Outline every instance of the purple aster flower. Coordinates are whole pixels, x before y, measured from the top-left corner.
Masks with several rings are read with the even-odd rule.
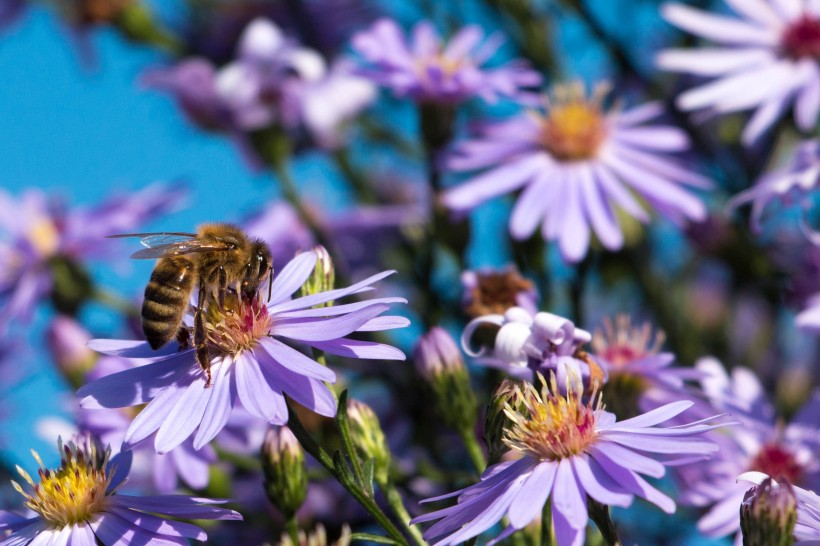
[[[548,386],[543,379],[540,391],[530,383],[523,383],[515,405],[507,404],[505,410],[511,421],[504,433],[504,443],[522,455],[518,460],[499,463],[487,469],[478,484],[425,502],[458,496],[457,504],[414,519],[411,523],[440,520],[425,531],[424,537],[435,546],[454,545],[483,533],[505,516],[510,520],[507,528],[488,544],[494,544],[527,525],[541,514],[545,502],[552,502],[552,520],[558,546],[581,546],[588,521],[587,496],[605,505],[628,507],[636,496],[644,498],[671,515],[676,509],[674,501],[648,483],[640,474],[660,479],[665,473],[665,466],[702,459],[717,449],[716,444],[696,436],[720,426],[701,421],[669,428],[655,426],[681,414],[693,404],[687,401],[678,401],[631,419],[617,422],[615,415],[605,411],[599,402],[582,402],[584,388],[576,378],[568,379],[566,394],[560,395],[554,374]]]
[[[352,48],[362,56],[367,65],[359,71],[379,85],[389,88],[399,97],[408,97],[417,102],[455,104],[477,97],[491,103],[503,97],[514,99],[522,98],[523,88],[539,86],[542,78],[524,60],[514,60],[493,68],[485,66],[504,42],[500,35],[485,37],[481,27],[471,25],[463,28],[444,45],[431,21],[422,21],[412,30],[412,37],[409,42],[398,25],[393,19],[380,19],[370,29],[356,34],[352,39]]]
[[[694,398],[694,394],[685,385],[685,380],[699,379],[702,375],[691,369],[674,367],[674,354],[660,351],[664,338],[662,331],[653,335],[651,326],[647,323],[640,327],[633,327],[630,318],[625,315],[619,315],[614,322],[605,319],[603,330],[596,330],[591,340],[592,354],[608,376],[608,380],[603,392],[604,401],[608,408],[621,418],[631,417],[640,412],[645,412],[677,400]]]
[[[672,49],[661,52],[656,63],[663,69],[702,76],[714,80],[683,93],[676,103],[685,110],[707,109],[718,114],[749,110],[756,111],[742,133],[743,144],[751,145],[778,120],[785,110],[794,104],[795,120],[800,130],[809,131],[815,127],[820,109],[820,69],[817,62],[820,57],[820,6],[812,2],[794,2],[787,0],[726,0],[726,4],[741,18],[712,14],[680,4],[665,4],[660,11],[666,20],[684,30],[716,43],[717,47],[696,50]]]
[[[406,303],[403,298],[387,297],[325,307],[316,306],[372,289],[372,284],[393,272],[384,272],[348,287],[291,299],[313,272],[317,259],[316,252],[307,252],[297,256],[273,279],[270,301],[227,299],[222,309],[216,301],[208,306],[205,316],[213,382],[212,388],[205,388],[206,377],[196,362],[194,348],[181,348],[174,343],[154,352],[146,342],[126,340],[95,340],[91,347],[106,354],[137,360],[138,367],[101,378],[82,387],[78,392],[83,408],[125,407],[148,403],[128,428],[125,439],[126,445],[134,445],[155,433],[154,446],[159,453],[166,453],[194,434],[193,449],[201,449],[223,429],[234,407],[240,405],[253,415],[273,424],[286,424],[288,415],[284,394],[320,415],[333,416],[336,412],[336,400],[326,385],[335,381],[335,373],[285,342],[310,346],[328,353],[346,357],[403,360],[405,355],[393,346],[346,338],[353,332],[381,331],[408,326],[407,318],[382,315],[392,303]]]
[[[755,186],[737,195],[730,200],[728,206],[732,208],[751,202],[752,206],[751,224],[753,229],[759,233],[761,229],[760,220],[767,205],[774,199],[779,199],[787,203],[803,197],[809,192],[817,187],[820,176],[820,140],[808,140],[800,143],[785,165],[778,169],[764,175],[756,182]],[[820,242],[820,237],[804,223],[807,233],[816,242]]]
[[[559,386],[565,385],[568,377],[573,374],[581,378],[588,389],[599,387],[605,382],[606,377],[601,367],[587,356],[581,348],[591,340],[591,334],[575,326],[570,320],[547,312],[533,313],[521,307],[512,307],[503,314],[493,314],[475,318],[465,328],[460,342],[467,354],[475,358],[477,364],[498,368],[517,378],[532,379],[536,373],[547,374],[556,372]],[[472,347],[474,336],[480,329],[490,327],[498,328],[491,350],[483,346],[476,352]]]
[[[817,417],[820,406],[820,397],[816,397],[802,408],[787,426],[776,422],[773,409],[766,398],[763,388],[752,372],[740,367],[733,369],[731,378],[715,359],[702,359],[695,367],[704,374],[701,384],[708,399],[717,409],[731,412],[741,425],[713,434],[709,437],[720,446],[719,452],[707,462],[679,467],[677,473],[682,489],[680,500],[686,505],[708,508],[707,513],[698,521],[697,528],[704,535],[717,538],[737,533],[736,544],[740,544],[740,506],[747,488],[736,480],[741,473],[752,470],[766,473],[776,479],[788,479],[790,483],[815,489],[820,485],[820,462],[816,457],[820,444],[820,428]]]
[[[521,276],[515,266],[511,265],[501,269],[485,268],[464,271],[460,278],[463,292],[462,299],[462,304],[467,315],[473,318],[489,314],[502,314],[511,307],[522,307],[532,314],[537,312],[538,293],[533,283]]]
[[[710,187],[709,181],[675,162],[667,153],[686,151],[690,145],[682,130],[671,126],[644,124],[662,113],[661,105],[652,103],[628,110],[603,111],[604,87],[599,85],[593,97],[587,98],[581,84],[556,87],[551,98],[546,98],[546,114],[532,111],[502,123],[488,126],[482,137],[457,144],[447,166],[454,171],[486,170],[443,194],[443,203],[455,212],[466,212],[490,199],[522,188],[509,222],[510,233],[517,241],[530,237],[540,225],[543,238],[557,241],[564,260],[575,263],[584,257],[589,246],[590,226],[606,249],[617,250],[623,246],[623,236],[613,206],[617,205],[631,216],[643,222],[648,221],[647,213],[634,194],[669,219],[679,223],[685,218],[700,221],[707,216],[703,202],[681,186]]]
[[[28,190],[17,199],[0,189],[0,308],[0,333],[4,332],[12,320],[27,320],[39,300],[47,296],[54,286],[53,274],[57,265],[81,282],[89,277],[82,264],[84,260],[109,256],[118,246],[114,240],[104,239],[107,235],[131,231],[147,221],[177,208],[184,195],[184,190],[156,183],[133,193],[116,195],[98,205],[67,210],[61,202],[50,199],[39,190]]]
[[[34,517],[24,517],[10,512],[0,511],[0,531],[8,530],[12,533],[0,543],[6,546],[18,546],[47,544],[55,546],[102,544],[108,546],[127,544],[157,545],[162,544],[185,544],[189,538],[205,542],[207,534],[197,526],[170,518],[222,520],[241,520],[242,516],[235,511],[215,506],[226,501],[184,496],[146,496],[142,497],[123,495],[118,492],[128,474],[130,463],[127,456],[110,458],[110,449],[103,450],[87,439],[79,445],[72,442],[65,445],[58,443],[62,460],[59,468],[47,469],[35,452],[35,457],[41,466],[38,484],[24,471],[18,467],[20,474],[32,489],[29,493],[13,481],[14,488],[26,498],[25,506],[37,513]]]
[[[792,485],[791,486],[797,501],[797,520],[794,530],[795,546],[816,546],[820,541],[820,497],[814,492]],[[747,481],[757,485],[761,485],[766,480],[771,478],[766,473],[751,471],[738,476],[738,481]]]

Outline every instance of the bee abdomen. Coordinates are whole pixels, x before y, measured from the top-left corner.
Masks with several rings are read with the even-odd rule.
[[[146,339],[153,349],[157,349],[175,337],[179,330],[189,297],[195,283],[194,264],[186,258],[179,257],[161,259],[154,269],[145,291],[142,312],[142,326]]]

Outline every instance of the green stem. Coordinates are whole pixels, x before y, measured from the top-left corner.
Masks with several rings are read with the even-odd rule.
[[[482,474],[486,468],[487,464],[484,454],[472,430],[463,430],[459,433],[466,448],[471,461],[478,475]]]
[[[113,310],[132,317],[136,317],[140,316],[140,310],[134,303],[116,293],[96,287],[92,295],[92,299],[97,302]]]
[[[605,543],[609,546],[623,546],[618,536],[617,530],[609,515],[609,510],[608,506],[600,503],[588,497],[589,515],[600,531]]]
[[[299,539],[298,526],[296,515],[295,514],[287,518],[286,525],[286,529],[292,541],[294,546],[298,546],[300,543]]]
[[[552,528],[551,499],[547,499],[542,510],[541,527],[541,535],[540,546],[553,546]]]
[[[368,204],[374,204],[378,202],[373,190],[370,185],[366,176],[353,165],[345,149],[334,151],[332,156],[338,168],[345,176],[356,194],[359,201]]]
[[[371,497],[370,497],[353,481],[341,475],[337,472],[332,458],[309,434],[304,428],[295,411],[289,406],[289,416],[288,425],[306,452],[315,458],[357,501],[367,511],[371,514],[376,521],[397,544],[404,546],[410,546],[407,540],[401,532],[392,522]]]
[[[401,523],[403,528],[409,535],[417,546],[427,546],[419,527],[410,525],[411,517],[407,511],[400,494],[393,482],[383,482],[378,484],[385,496],[388,504],[396,518]]]

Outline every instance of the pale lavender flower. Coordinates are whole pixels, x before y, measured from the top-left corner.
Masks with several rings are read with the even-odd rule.
[[[701,359],[695,367],[704,374],[701,384],[708,399],[718,410],[727,411],[742,425],[709,436],[721,446],[719,452],[709,461],[680,467],[677,472],[682,489],[680,499],[683,504],[707,508],[707,513],[698,521],[697,528],[703,534],[715,538],[735,534],[735,543],[741,545],[739,509],[747,488],[735,480],[739,474],[751,470],[763,472],[777,479],[787,478],[791,484],[815,488],[820,487],[820,462],[816,457],[820,444],[820,424],[817,417],[820,406],[820,397],[816,397],[804,406],[786,426],[775,421],[774,410],[766,398],[764,390],[752,372],[739,367],[734,369],[730,377],[719,362],[713,359]]]
[[[168,452],[193,434],[195,450],[204,447],[223,429],[234,407],[241,406],[255,416],[273,424],[286,424],[288,417],[284,394],[320,415],[334,416],[337,403],[325,383],[335,381],[336,373],[283,341],[310,346],[328,353],[353,358],[404,360],[404,353],[389,345],[346,338],[353,332],[382,331],[406,326],[409,322],[403,317],[381,316],[392,303],[405,303],[404,298],[386,297],[339,305],[340,298],[372,289],[372,284],[392,273],[388,271],[375,275],[349,287],[291,299],[313,272],[317,258],[315,252],[306,252],[293,259],[274,277],[270,299],[266,305],[258,299],[238,301],[229,298],[222,309],[213,304],[207,309],[208,342],[211,358],[212,388],[205,388],[206,377],[196,362],[194,348],[180,349],[175,342],[157,351],[152,351],[146,342],[129,340],[95,340],[91,347],[103,353],[136,360],[140,366],[96,380],[77,391],[83,408],[125,407],[149,403],[134,420],[126,433],[125,444],[133,445],[156,432],[154,447],[160,453]],[[313,307],[331,301],[338,303],[330,307]]]
[[[623,247],[623,236],[613,205],[617,205],[634,218],[646,223],[650,219],[636,196],[670,220],[680,223],[686,218],[697,221],[705,219],[707,213],[703,202],[683,187],[709,188],[711,182],[671,159],[669,153],[689,150],[689,142],[683,131],[673,126],[644,123],[662,114],[662,107],[655,102],[624,111],[612,110],[605,112],[602,106],[606,88],[599,86],[593,97],[586,98],[582,85],[556,86],[552,97],[546,98],[546,114],[532,111],[501,123],[488,126],[480,138],[457,144],[447,164],[452,171],[486,171],[443,193],[443,204],[457,213],[466,212],[493,198],[524,188],[518,197],[509,222],[510,233],[514,239],[522,240],[531,236],[540,225],[543,238],[556,241],[565,260],[576,263],[587,254],[591,227],[604,247],[610,251]]]
[[[52,357],[57,366],[63,374],[71,379],[80,378],[93,366],[97,358],[96,353],[88,347],[87,343],[91,340],[91,334],[78,322],[69,316],[58,314],[49,324],[45,333],[46,341]]]
[[[556,372],[559,386],[565,385],[568,377],[574,375],[579,376],[587,387],[592,388],[597,381],[599,388],[606,379],[600,366],[586,357],[580,348],[591,340],[591,334],[575,326],[570,320],[548,312],[533,313],[521,307],[512,307],[503,314],[485,315],[472,320],[465,328],[460,342],[466,353],[475,358],[474,363],[500,369],[514,377],[532,380],[537,372],[546,375]],[[474,334],[482,327],[494,327],[498,329],[492,348],[482,347],[476,351],[472,346]]]
[[[130,463],[127,456],[110,457],[110,450],[104,450],[87,439],[79,445],[72,442],[66,445],[59,442],[59,451],[62,458],[61,466],[56,469],[47,469],[35,453],[37,461],[41,467],[39,484],[18,467],[21,475],[32,489],[29,493],[16,483],[14,488],[26,498],[25,506],[37,513],[34,518],[0,510],[0,531],[11,531],[10,535],[0,542],[4,546],[48,545],[57,546],[102,544],[106,546],[129,544],[155,545],[186,544],[188,538],[204,542],[208,535],[197,526],[170,518],[222,520],[241,520],[242,516],[235,511],[215,506],[226,501],[184,496],[135,496],[123,495],[118,492],[128,474]]]
[[[416,25],[409,40],[394,20],[385,18],[378,21],[369,29],[352,36],[352,48],[364,58],[365,65],[359,72],[379,85],[391,89],[398,97],[408,97],[417,102],[455,104],[476,97],[492,103],[502,98],[521,99],[524,89],[540,85],[542,79],[524,60],[514,60],[493,68],[486,66],[502,44],[503,38],[496,34],[486,37],[480,27],[472,25],[464,27],[444,44],[431,21],[422,21]]]
[[[794,530],[795,546],[816,546],[820,541],[820,497],[815,492],[790,484],[797,501],[797,520]],[[766,480],[771,478],[763,472],[751,471],[738,475],[738,481],[746,481],[757,485],[761,485]]]
[[[82,264],[83,260],[107,257],[119,246],[116,242],[105,237],[112,234],[133,231],[146,221],[176,209],[184,196],[183,189],[158,183],[132,193],[115,195],[95,206],[69,209],[60,201],[51,199],[39,190],[27,190],[18,199],[0,189],[0,290],[0,333],[4,332],[12,320],[27,320],[39,301],[52,292],[54,264],[64,265],[78,275],[87,275]]]
[[[454,545],[481,534],[506,516],[510,523],[503,532],[487,544],[492,545],[524,527],[541,514],[546,501],[552,503],[552,521],[558,546],[579,546],[583,544],[588,521],[587,496],[607,506],[629,506],[638,495],[671,514],[677,509],[674,500],[652,486],[640,474],[660,479],[665,473],[665,467],[705,458],[717,449],[716,444],[696,436],[720,426],[701,421],[668,428],[655,426],[677,416],[693,404],[687,401],[678,401],[628,420],[617,422],[615,416],[593,401],[583,402],[583,387],[577,379],[568,381],[565,394],[560,394],[554,376],[548,386],[545,381],[540,391],[530,383],[524,383],[515,405],[507,404],[505,410],[511,421],[504,433],[504,443],[522,455],[520,459],[496,464],[485,471],[479,483],[465,489],[430,499],[425,502],[458,496],[457,504],[414,519],[411,523],[440,520],[425,531],[424,536],[434,546]]]
[[[728,207],[733,208],[751,202],[752,206],[751,225],[755,232],[761,232],[761,218],[766,207],[771,201],[778,199],[788,204],[796,200],[800,200],[808,193],[816,188],[820,179],[820,140],[806,140],[799,144],[783,166],[762,176],[753,187],[734,196],[728,203]],[[820,234],[815,233],[804,221],[804,227],[810,238],[816,243],[820,243]]]
[[[818,293],[808,299],[806,307],[795,317],[795,324],[800,328],[812,332],[820,332],[820,293]]]
[[[789,107],[793,105],[795,120],[800,130],[809,131],[815,127],[820,109],[820,68],[817,61],[820,57],[820,7],[817,3],[785,0],[724,0],[740,18],[717,15],[676,3],[665,4],[661,9],[662,16],[672,24],[697,36],[714,42],[718,46],[699,49],[668,49],[659,54],[656,64],[663,69],[702,76],[713,80],[683,93],[676,102],[684,110],[706,109],[717,114],[754,110],[754,114],[744,129],[742,139],[744,144],[751,145],[776,122]]]

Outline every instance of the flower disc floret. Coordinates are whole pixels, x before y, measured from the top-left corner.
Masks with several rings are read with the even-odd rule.
[[[785,55],[795,60],[803,58],[820,59],[820,17],[809,14],[803,14],[803,16],[793,22],[785,30],[781,38],[781,46]]]
[[[235,356],[245,350],[252,350],[261,338],[267,336],[271,328],[271,319],[266,305],[256,297],[250,300],[244,300],[230,295],[222,305],[215,301],[210,304],[206,311],[205,322],[206,334],[209,345],[221,354]]]
[[[600,146],[604,142],[607,132],[605,115],[602,108],[602,102],[607,92],[608,86],[602,85],[597,88],[591,97],[587,98],[582,84],[572,84],[564,86],[556,86],[553,91],[553,97],[547,100],[546,115],[540,118],[541,128],[540,143],[555,158],[562,161],[573,161],[590,159],[595,157]]]
[[[785,446],[775,442],[768,442],[762,446],[758,452],[753,458],[749,465],[749,470],[762,472],[778,480],[786,480],[792,483],[801,483],[805,472],[805,465],[798,461],[794,453],[788,450]]]

